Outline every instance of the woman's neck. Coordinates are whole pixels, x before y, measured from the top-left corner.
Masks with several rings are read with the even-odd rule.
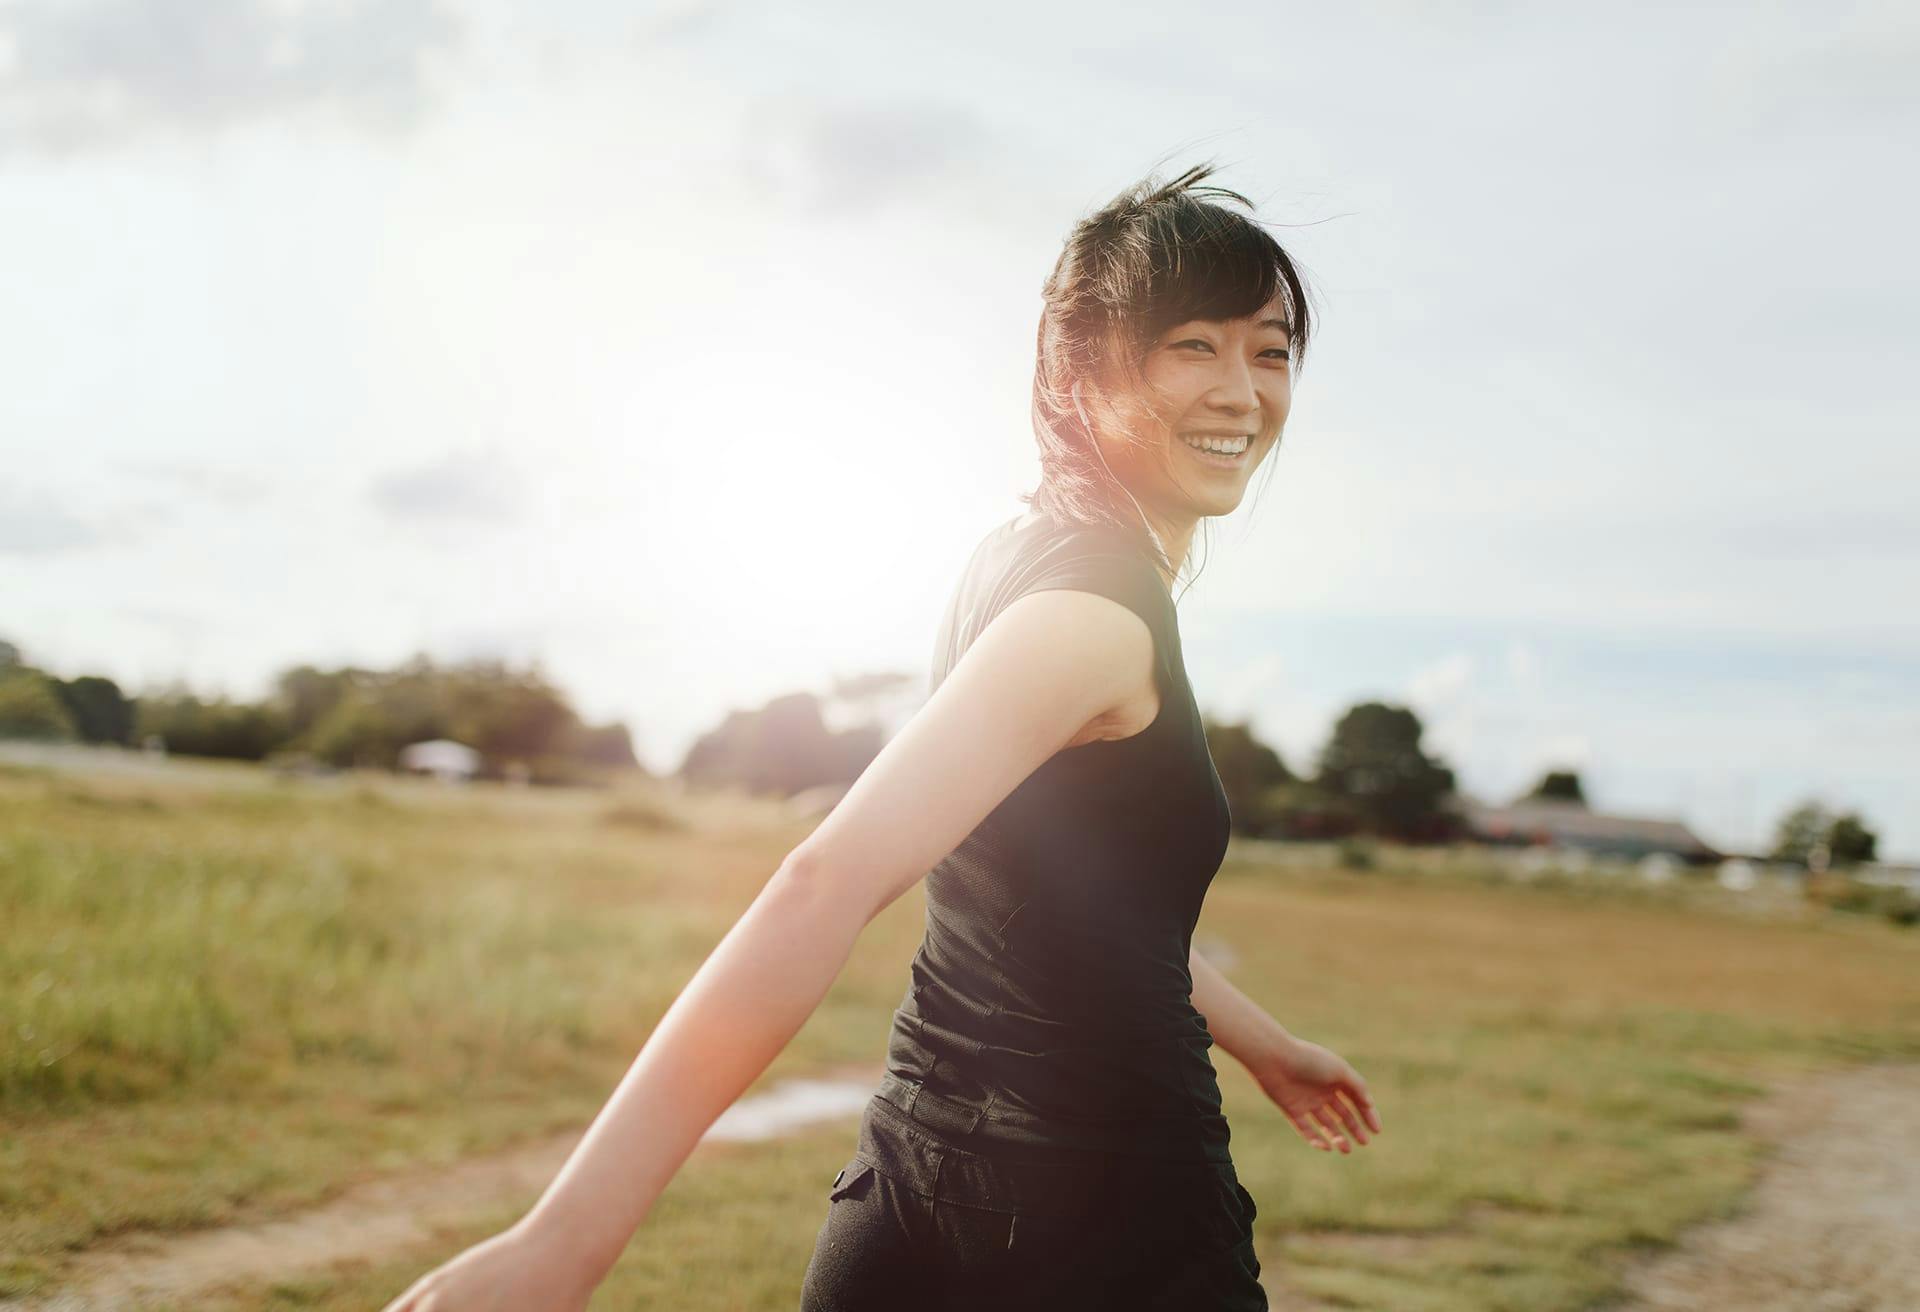
[[[1162,571],[1163,581],[1171,592],[1174,581],[1186,560],[1197,523],[1197,516],[1171,517],[1142,505],[1141,512],[1157,535],[1174,573],[1171,577]]]

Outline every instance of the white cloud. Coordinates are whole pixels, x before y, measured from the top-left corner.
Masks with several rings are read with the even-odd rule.
[[[519,516],[526,485],[509,463],[493,450],[456,450],[427,465],[376,477],[368,493],[376,507],[392,519],[406,521],[463,521],[498,524]]]
[[[1445,710],[1461,701],[1472,685],[1475,663],[1471,653],[1455,652],[1415,672],[1408,682],[1408,697],[1415,707],[1429,711]]]
[[[429,0],[293,5],[245,0],[17,0],[0,11],[0,149],[10,145],[65,151],[117,144],[164,127],[202,130],[237,121],[316,108],[342,109],[359,121],[392,128],[417,117],[427,99],[425,60],[455,42],[459,26]]]
[[[958,104],[894,99],[854,101],[788,95],[763,98],[751,109],[742,142],[744,172],[754,185],[769,196],[819,217],[868,211],[963,160],[983,155],[996,147],[991,133],[977,115]]]
[[[1532,643],[1517,641],[1508,645],[1506,656],[1507,670],[1514,682],[1522,688],[1530,691],[1537,688],[1540,680],[1540,659],[1537,647]]]
[[[0,555],[41,556],[78,550],[103,541],[105,536],[96,528],[42,493],[29,494],[23,490],[0,487]]]

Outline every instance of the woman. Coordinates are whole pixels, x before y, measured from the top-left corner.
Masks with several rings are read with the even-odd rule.
[[[1229,816],[1185,671],[1171,591],[1198,522],[1237,508],[1252,472],[1278,443],[1310,327],[1306,292],[1286,252],[1197,166],[1169,184],[1140,183],[1075,228],[1045,289],[1033,397],[1043,476],[1027,510],[982,541],[953,596],[937,647],[933,694],[785,862],[671,1007],[554,1182],[524,1220],[421,1278],[386,1312],[580,1310],[707,1127],[759,1076],[823,999],[866,923],[924,876],[928,927],[890,1036],[887,1072],[861,1120],[857,1153],[835,1179],[802,1292],[803,1312],[945,1308],[1266,1309],[1250,1230],[1257,1205],[1236,1177],[1209,1048],[1217,1044],[1242,1061],[1308,1144],[1345,1153],[1382,1129],[1364,1080],[1337,1054],[1290,1033],[1189,947],[1202,898],[1226,848]]]

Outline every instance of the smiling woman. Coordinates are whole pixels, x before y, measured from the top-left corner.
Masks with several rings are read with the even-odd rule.
[[[1309,327],[1305,290],[1280,246],[1198,167],[1167,184],[1143,183],[1079,224],[1046,286],[1032,395],[1042,477],[1026,511],[982,538],[951,595],[935,646],[932,694],[769,882],[676,1000],[553,1183],[523,1222],[422,1278],[388,1312],[497,1308],[579,1311],[706,1130],[785,1047],[833,986],[866,923],[924,879],[927,928],[889,1032],[887,1069],[864,1112],[854,1155],[823,1193],[826,1214],[799,1295],[809,1312],[912,1308],[1265,1310],[1253,1229],[1258,1210],[1235,1165],[1211,1048],[1237,1057],[1310,1146],[1348,1154],[1381,1128],[1364,1080],[1336,1053],[1294,1035],[1191,950],[1202,902],[1226,852],[1231,817],[1184,661],[1172,585],[1198,522],[1237,509],[1252,471],[1278,444]]]
[[[1238,506],[1252,473],[1278,443],[1291,407],[1293,374],[1303,364],[1313,325],[1309,294],[1292,258],[1252,216],[1216,201],[1251,207],[1241,194],[1202,183],[1212,170],[1200,165],[1161,187],[1144,181],[1084,221],[1068,239],[1045,289],[1033,389],[1033,423],[1040,450],[1042,481],[1029,504],[1071,521],[1143,526],[1168,573],[1185,554],[1178,519],[1224,515]]]

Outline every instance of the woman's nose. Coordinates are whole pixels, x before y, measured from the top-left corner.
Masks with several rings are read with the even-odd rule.
[[[1223,362],[1221,374],[1208,394],[1208,402],[1215,407],[1234,414],[1248,413],[1257,407],[1259,401],[1251,371],[1244,363]]]

